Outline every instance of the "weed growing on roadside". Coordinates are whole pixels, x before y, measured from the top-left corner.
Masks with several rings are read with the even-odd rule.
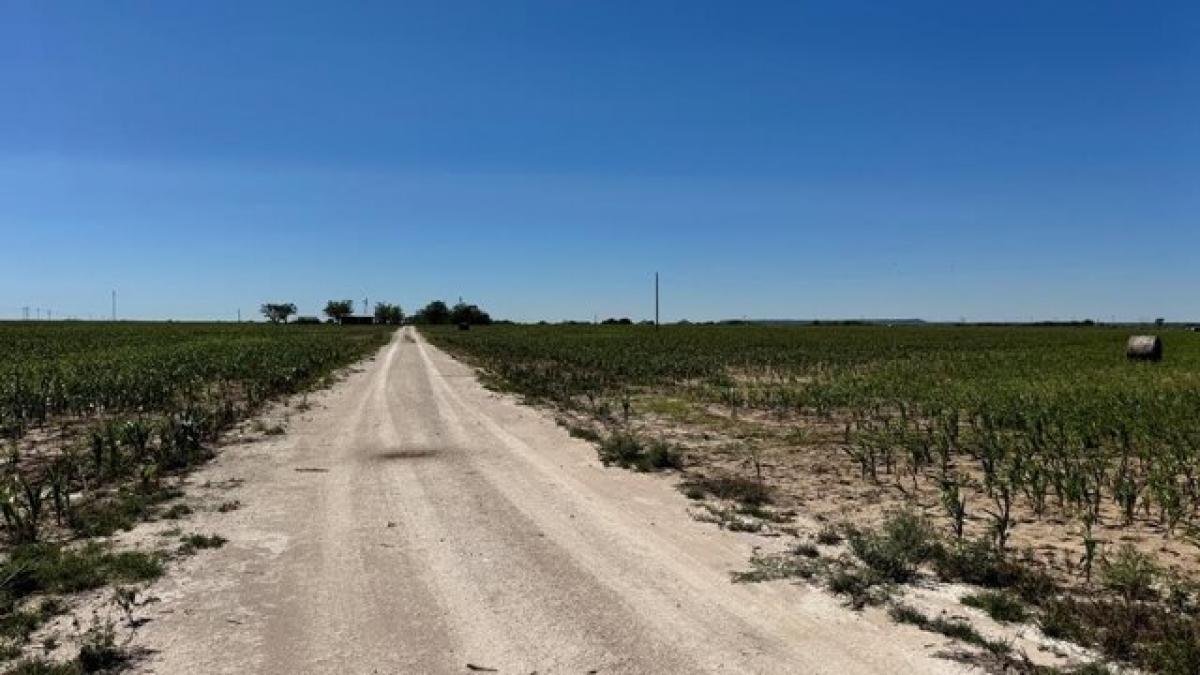
[[[79,548],[67,548],[54,544],[31,544],[12,549],[7,561],[0,563],[0,578],[7,579],[5,590],[10,598],[17,599],[37,592],[70,593],[98,587],[113,581],[134,582],[158,578],[164,570],[159,556],[139,551],[114,551],[108,546],[95,542],[91,542]]]
[[[817,543],[828,546],[835,546],[841,544],[844,538],[840,532],[836,528],[831,525],[824,525],[818,532],[816,536]]]
[[[219,535],[205,535],[194,533],[181,537],[181,544],[178,550],[179,555],[193,555],[197,550],[220,548],[228,541]]]
[[[942,616],[931,618],[910,606],[898,603],[889,608],[889,616],[898,623],[913,625],[923,630],[940,634],[984,649],[993,654],[1006,654],[1011,651],[1011,645],[1002,641],[992,640],[984,637],[968,623],[959,620],[947,619]]]
[[[603,440],[599,448],[600,459],[606,466],[614,464],[623,468],[646,472],[668,469],[681,469],[683,465],[682,454],[663,441],[652,441],[648,445],[631,433],[616,433]]]
[[[850,538],[851,550],[869,567],[888,581],[902,583],[912,580],[918,565],[932,558],[936,554],[935,540],[932,530],[926,521],[911,511],[901,511],[887,520],[879,530],[853,533]]]
[[[1025,606],[1020,600],[1005,592],[992,592],[986,591],[966,595],[961,600],[962,604],[982,610],[991,618],[1001,623],[1017,623],[1025,621],[1028,615]]]
[[[688,478],[680,484],[680,489],[689,494],[709,495],[718,499],[733,501],[748,505],[757,506],[773,503],[773,496],[770,490],[756,480],[735,476],[719,476],[715,477],[693,476]]]

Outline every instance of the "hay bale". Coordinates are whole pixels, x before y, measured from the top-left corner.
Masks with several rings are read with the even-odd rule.
[[[461,322],[458,324],[458,328],[461,332],[462,331],[470,330],[471,326],[468,322]]]
[[[1162,341],[1158,336],[1150,335],[1138,335],[1129,337],[1127,342],[1126,351],[1126,357],[1132,360],[1161,361],[1163,354],[1163,346]]]

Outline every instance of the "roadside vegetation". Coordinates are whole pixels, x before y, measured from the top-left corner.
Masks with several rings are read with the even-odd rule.
[[[299,392],[325,381],[333,371],[377,350],[390,338],[390,327],[336,328],[316,326],[144,323],[0,323],[0,437],[4,453],[0,471],[0,658],[10,660],[27,653],[29,635],[64,606],[61,597],[107,585],[146,582],[160,575],[168,558],[222,545],[220,536],[193,534],[181,539],[178,552],[120,550],[107,538],[148,518],[178,519],[191,511],[180,502],[179,476],[210,458],[219,435],[275,397]],[[91,672],[112,666],[111,625],[107,633],[81,636],[81,656],[69,664],[22,660],[11,672]]]
[[[755,562],[752,578],[812,577],[860,607],[885,601],[891,590],[924,578],[983,587],[967,596],[967,604],[1002,623],[1031,623],[1046,636],[1085,645],[1108,660],[1164,673],[1200,673],[1200,642],[1196,587],[1200,533],[1200,334],[1166,331],[1167,356],[1161,363],[1130,362],[1123,355],[1127,330],[1103,327],[845,326],[604,326],[499,326],[479,331],[423,330],[429,340],[483,369],[489,383],[557,408],[574,435],[595,440],[605,462],[646,470],[648,463],[618,461],[633,447],[670,447],[679,459],[666,466],[682,470],[681,490],[691,499],[708,500],[697,517],[744,531],[787,531],[777,516],[802,503],[841,526],[817,532],[816,558],[801,554]],[[891,604],[893,618],[959,638],[995,656],[1005,651],[907,605]],[[832,563],[820,547],[845,539]]]

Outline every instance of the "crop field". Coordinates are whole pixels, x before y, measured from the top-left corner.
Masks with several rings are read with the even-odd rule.
[[[389,339],[392,328],[158,323],[59,323],[0,323],[0,444],[6,456],[0,471],[0,512],[3,516],[3,559],[0,563],[0,659],[15,657],[32,630],[62,608],[56,595],[113,583],[143,580],[162,573],[162,555],[135,551],[116,552],[90,538],[110,535],[160,513],[160,505],[181,495],[172,477],[211,456],[211,446],[221,432],[257,411],[270,398],[306,390],[340,368],[375,351]],[[29,608],[25,597],[50,594],[39,608]]]
[[[98,484],[133,472],[147,475],[190,463],[189,454],[271,398],[304,390],[334,370],[378,349],[390,336],[391,328],[334,329],[326,326],[293,326],[149,323],[31,323],[0,325],[0,434],[10,453],[10,469],[5,476],[8,493],[23,493],[33,483],[48,481],[56,497],[72,492],[78,482]],[[8,518],[9,538],[33,537],[34,531],[20,533],[19,518]],[[12,515],[35,509],[22,497]]]
[[[1130,362],[1123,351],[1130,330],[1104,327],[856,326],[771,327],[767,326],[498,326],[467,331],[424,329],[428,339],[480,367],[495,386],[553,406],[573,434],[598,442],[602,459],[643,470],[682,468],[681,488],[692,499],[731,497],[742,505],[727,509],[711,508],[701,517],[733,529],[778,531],[796,508],[831,526],[882,528],[904,542],[926,527],[947,546],[936,564],[943,579],[1006,587],[1026,578],[1026,601],[1039,604],[1044,631],[1095,647],[1107,656],[1165,672],[1190,672],[1200,660],[1200,625],[1193,610],[1135,613],[1128,598],[1196,598],[1200,550],[1200,334],[1165,330],[1166,357],[1161,363]],[[805,558],[766,562],[745,578],[777,578],[782,570],[813,572]],[[865,564],[885,560],[886,536],[853,535]],[[909,579],[908,565],[923,558],[911,549],[907,563],[879,564],[874,578]],[[1118,589],[1118,600],[1088,593]],[[1139,591],[1123,585],[1139,577]],[[1073,592],[1050,593],[1062,583]],[[768,518],[762,524],[743,514]]]
[[[14,440],[49,423],[72,423],[125,416],[174,416],[213,430],[272,396],[296,391],[335,368],[379,348],[391,332],[386,329],[329,330],[326,326],[291,326],[147,323],[32,323],[28,324],[0,324],[0,437]]]
[[[514,390],[568,407],[604,410],[622,409],[649,392],[674,396],[698,406],[726,410],[730,417],[755,414],[787,424],[839,430],[836,440],[865,481],[933,481],[948,499],[976,476],[995,506],[991,531],[1002,548],[1012,525],[1013,507],[1018,503],[1039,515],[1073,516],[1088,528],[1112,513],[1122,523],[1151,522],[1167,534],[1193,535],[1200,497],[1200,336],[1176,331],[1168,337],[1169,357],[1162,363],[1128,363],[1122,350],[1128,331],[1098,328],[918,327],[717,327],[497,327],[466,332],[427,331],[433,341],[469,357]]]

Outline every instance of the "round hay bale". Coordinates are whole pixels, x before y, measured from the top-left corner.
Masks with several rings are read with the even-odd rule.
[[[458,325],[458,329],[462,331],[470,330],[471,326],[468,322],[460,322]]]
[[[1163,358],[1163,345],[1162,341],[1158,336],[1150,335],[1138,335],[1129,337],[1126,347],[1126,357],[1132,360],[1159,361]]]

